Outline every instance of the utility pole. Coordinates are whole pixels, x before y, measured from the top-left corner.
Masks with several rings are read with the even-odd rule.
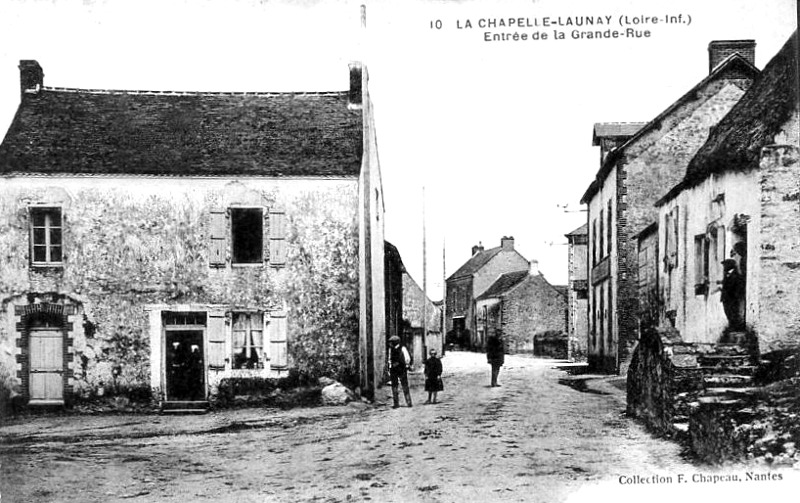
[[[422,339],[422,361],[425,361],[427,354],[427,303],[428,299],[427,292],[427,274],[426,251],[426,226],[425,203],[425,188],[423,185],[422,190],[422,234],[423,270],[423,291],[422,314],[422,326],[423,330]]]

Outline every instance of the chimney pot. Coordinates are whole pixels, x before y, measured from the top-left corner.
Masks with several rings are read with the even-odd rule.
[[[476,254],[484,251],[484,247],[483,247],[482,243],[479,242],[479,244],[472,247],[472,256],[476,255]]]
[[[513,236],[504,236],[501,240],[501,248],[504,250],[513,250],[514,248],[514,240]]]
[[[749,39],[747,40],[718,40],[710,42],[708,47],[709,57],[709,73],[713,72],[724,60],[736,52],[750,63],[755,66],[755,48],[756,44],[755,40]]]
[[[21,60],[19,64],[20,76],[21,94],[24,99],[25,93],[38,93],[43,85],[43,80],[44,74],[42,69],[38,62],[34,60]]]
[[[362,64],[359,62],[354,62],[349,64],[350,80],[350,86],[348,99],[350,107],[355,108],[361,107],[363,103],[363,90],[362,79],[363,73]]]

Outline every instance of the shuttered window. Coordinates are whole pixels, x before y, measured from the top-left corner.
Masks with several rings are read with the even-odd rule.
[[[263,314],[259,312],[234,312],[232,315],[232,329],[233,369],[258,369],[263,368],[265,359],[264,354],[263,327]]]
[[[286,264],[287,257],[286,242],[286,216],[284,210],[277,208],[272,208],[269,213],[269,251],[270,255],[269,260],[271,266],[282,266]]]
[[[263,210],[260,208],[231,208],[232,263],[237,264],[257,264],[262,262],[263,258]]]
[[[208,349],[208,365],[210,369],[215,369],[220,370],[225,368],[227,359],[227,354],[225,344],[225,320],[224,313],[219,313],[214,312],[209,313],[207,327]]]
[[[209,260],[209,265],[213,267],[220,267],[226,265],[227,245],[227,222],[225,209],[216,209],[211,211],[210,216],[210,227]]]
[[[286,368],[288,366],[287,321],[286,313],[283,309],[278,311],[272,311],[270,318],[269,329],[271,363],[271,367],[278,369]]]

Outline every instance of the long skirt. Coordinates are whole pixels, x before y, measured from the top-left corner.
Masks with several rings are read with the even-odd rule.
[[[430,392],[434,392],[443,391],[443,382],[441,377],[432,377],[430,378],[426,378],[425,385],[425,391]]]

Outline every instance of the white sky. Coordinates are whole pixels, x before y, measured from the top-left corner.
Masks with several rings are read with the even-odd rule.
[[[707,42],[717,39],[756,39],[756,65],[762,69],[796,28],[796,0],[655,0],[400,1],[153,1],[34,1],[4,0],[0,9],[0,132],[5,132],[19,103],[19,59],[37,59],[45,71],[45,85],[90,88],[221,91],[345,90],[348,85],[347,63],[362,58],[370,67],[370,89],[375,106],[380,157],[386,198],[386,237],[398,247],[408,270],[422,285],[422,186],[426,192],[429,296],[441,299],[442,245],[446,239],[448,276],[469,258],[471,246],[481,241],[487,248],[498,245],[503,234],[515,236],[517,248],[527,259],[537,259],[543,273],[552,283],[566,284],[567,266],[564,234],[585,223],[585,212],[565,213],[558,205],[580,210],[579,200],[599,168],[599,152],[590,144],[594,122],[650,120],[702,79],[708,72]],[[691,25],[655,25],[650,39],[572,40],[552,41],[553,28],[526,28],[521,32],[546,31],[552,38],[545,41],[483,42],[483,29],[456,29],[456,21],[506,17],[613,16],[615,30],[620,15],[654,15],[662,18],[667,14],[693,18]],[[367,4],[367,31],[360,30],[359,4]],[[435,18],[444,22],[441,31],[429,27]]]

